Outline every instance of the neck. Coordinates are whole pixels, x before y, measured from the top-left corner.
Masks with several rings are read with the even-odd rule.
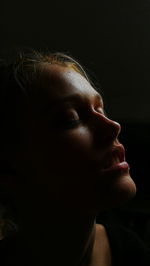
[[[86,266],[90,265],[95,239],[96,230],[95,217],[91,215],[71,214],[70,215],[70,211],[68,216],[63,213],[55,214],[51,214],[49,218],[47,215],[46,219],[41,219],[39,216],[36,220],[35,218],[25,222],[25,227],[22,227],[22,232],[26,232],[21,235],[22,242],[29,247],[30,252],[36,265],[41,266],[48,266],[52,264],[55,266],[59,265],[74,266]],[[34,223],[30,221],[35,221]]]

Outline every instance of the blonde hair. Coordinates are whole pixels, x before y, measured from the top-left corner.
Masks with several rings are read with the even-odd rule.
[[[26,90],[29,84],[32,84],[36,78],[37,70],[41,70],[41,66],[48,65],[56,64],[59,65],[72,69],[77,72],[81,74],[83,77],[87,79],[89,83],[91,83],[86,72],[77,60],[76,60],[72,57],[64,53],[56,52],[52,53],[50,52],[46,53],[42,53],[35,50],[32,50],[28,53],[22,52],[18,54],[15,61],[14,62],[12,68],[13,66],[14,77],[20,87],[24,90]]]

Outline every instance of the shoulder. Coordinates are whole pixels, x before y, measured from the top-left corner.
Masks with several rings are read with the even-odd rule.
[[[106,229],[104,225],[100,224],[96,224],[96,237],[99,238],[99,236],[101,240],[102,239],[106,241],[108,241],[108,237]]]
[[[111,251],[109,243],[109,241],[105,227],[101,224],[96,224],[96,228],[95,243],[95,255],[96,255],[98,259],[96,260],[100,263],[96,265],[111,265]]]
[[[130,266],[131,265],[149,266],[150,264],[150,251],[149,249],[136,233],[129,229],[121,225],[117,224],[109,224],[107,223],[102,225],[98,226],[99,229],[102,233],[107,235],[109,244],[110,246],[112,257],[113,265],[122,265],[122,266],[126,265]]]

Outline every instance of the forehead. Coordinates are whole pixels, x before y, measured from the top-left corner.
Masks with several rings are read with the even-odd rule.
[[[48,91],[48,92],[54,94],[54,97],[57,93],[59,96],[59,92],[61,94],[62,90],[65,93],[71,92],[72,90],[76,89],[79,93],[84,91],[85,90],[87,91],[85,92],[95,93],[95,91],[88,81],[79,73],[74,70],[74,69],[57,65],[51,65],[44,70],[46,71],[43,71],[43,78],[44,88],[49,90]],[[51,88],[50,92],[49,89],[49,88]]]
[[[40,78],[40,99],[39,99],[42,105],[50,104],[51,102],[60,101],[67,97],[75,96],[78,97],[83,100],[95,98],[93,97],[97,96],[95,97],[100,97],[101,102],[102,101],[101,97],[98,93],[91,85],[81,74],[70,68],[57,65],[49,65],[44,68],[41,73]]]

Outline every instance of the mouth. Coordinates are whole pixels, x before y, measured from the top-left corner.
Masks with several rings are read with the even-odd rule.
[[[116,165],[117,164],[121,163],[121,161],[118,156],[113,156],[113,158],[107,158],[106,164],[103,168],[104,170],[112,167]]]
[[[119,144],[121,145],[114,146],[105,159],[105,162],[102,168],[102,171],[110,171],[119,169],[122,170],[128,169],[129,171],[129,166],[125,160],[125,151],[123,145]]]

